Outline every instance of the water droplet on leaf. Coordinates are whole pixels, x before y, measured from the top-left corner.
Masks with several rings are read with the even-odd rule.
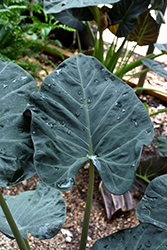
[[[78,119],[80,115],[80,113],[75,113],[75,115]]]
[[[4,90],[7,86],[5,83],[3,86],[3,88]]]
[[[110,246],[106,245],[105,244],[104,249],[108,249],[109,247]]]
[[[111,75],[113,76],[110,76],[110,78],[113,82],[115,80],[115,76]]]
[[[139,125],[136,119],[132,119],[131,117],[130,121],[133,122],[135,127],[138,127]]]
[[[116,107],[121,108],[122,106],[123,105],[119,102],[116,102],[115,105]]]
[[[121,95],[125,96],[129,93],[127,92],[125,92]]]
[[[146,133],[149,134],[152,132],[148,129],[149,130],[145,130]]]
[[[73,187],[74,183],[74,179],[70,177],[71,178],[66,178],[61,181],[58,183],[57,182],[57,186],[60,190],[61,189],[67,190]]]
[[[145,246],[147,247],[150,247],[151,246],[151,242],[148,240],[146,244],[145,242]]]
[[[21,79],[22,80],[26,79],[28,77],[26,76],[22,76]]]
[[[56,72],[57,75],[59,75],[61,71],[61,69],[57,69]]]
[[[71,134],[71,130],[68,130],[67,133],[69,136]]]

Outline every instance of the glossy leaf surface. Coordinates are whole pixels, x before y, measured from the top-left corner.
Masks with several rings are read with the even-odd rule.
[[[159,250],[163,250],[167,249],[167,231],[156,227],[156,226],[144,223],[143,223],[138,226],[130,229],[128,229],[122,230],[118,232],[104,238],[97,240],[92,248],[92,250],[101,250],[105,249],[120,250],[126,249],[131,250],[138,249],[142,249],[147,250],[145,249],[153,250],[157,249]]]
[[[144,196],[140,202],[137,207],[137,216],[141,222],[145,222],[153,224],[166,230],[167,230],[167,215],[166,211],[167,203],[167,174],[166,174],[159,177],[158,177],[151,181],[147,188]]]
[[[51,0],[53,1],[48,0],[44,0],[44,8],[46,13],[58,13],[67,9],[76,8],[80,8],[90,6],[95,6],[102,3],[102,1],[100,0],[84,0],[80,1],[76,0]],[[103,1],[103,4],[113,4],[119,1],[120,0],[107,0]]]
[[[53,14],[54,17],[62,23],[70,27],[79,31],[86,30],[86,25],[83,24],[82,21],[91,21],[93,19],[93,15],[89,9],[90,8],[75,8],[71,9],[65,10],[59,13]]]
[[[38,182],[36,190],[23,192],[15,196],[5,196],[6,201],[22,236],[25,239],[27,239],[27,233],[29,232],[35,237],[42,239],[48,239],[54,237],[58,232],[66,219],[66,205],[64,200],[61,195],[60,191],[54,189],[47,186],[43,182]],[[0,230],[9,236],[13,237],[12,231],[6,221],[6,218],[2,210],[0,208]]]
[[[109,16],[111,21],[111,25],[119,24],[116,34],[116,36],[121,37],[125,37],[129,35],[135,28],[137,24],[137,17],[141,14],[147,10],[148,6],[150,1],[146,0],[121,0],[121,1],[115,4],[114,5],[112,9],[108,12],[108,16]]]
[[[31,111],[32,119],[32,138],[34,143],[35,151],[34,159],[37,171],[41,179],[48,184],[62,190],[69,190],[74,184],[76,175],[81,167],[90,159],[98,171],[108,191],[115,194],[121,194],[125,192],[132,186],[135,176],[135,167],[138,163],[143,144],[149,144],[153,137],[153,127],[148,114],[144,106],[138,99],[134,92],[128,85],[112,74],[95,58],[80,54],[77,56],[72,57],[60,64],[56,70],[46,77],[42,85],[40,92],[34,92],[31,97],[32,107],[28,107],[27,114]]]
[[[159,154],[164,157],[167,157],[167,136],[165,136],[158,138],[156,141],[156,146],[157,144]]]
[[[157,62],[153,60],[146,58],[145,57],[142,61],[142,63],[150,69],[155,72],[161,76],[165,78],[167,78],[167,71]]]
[[[23,112],[29,101],[29,97],[30,93],[37,89],[36,84],[30,74],[29,74],[18,66],[12,63],[7,63],[0,61],[0,186],[6,186],[13,185],[25,179],[29,178],[35,174],[35,170],[33,164],[33,146],[30,134],[30,120],[23,116]]]

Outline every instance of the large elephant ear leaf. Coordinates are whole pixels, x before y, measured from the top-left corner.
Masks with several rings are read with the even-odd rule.
[[[79,31],[86,30],[86,25],[81,22],[84,21],[89,21],[93,19],[93,15],[89,9],[90,8],[73,8],[71,9],[65,10],[59,13],[53,14],[52,15],[58,20],[62,23],[74,29],[77,29]]]
[[[46,13],[58,13],[67,9],[75,8],[79,8],[91,6],[95,6],[102,3],[102,2],[101,0],[86,0],[82,1],[74,0],[51,0],[53,1],[48,0],[44,0],[44,9]],[[103,2],[103,4],[113,4],[121,0],[106,0],[104,1]]]
[[[150,1],[146,0],[122,0],[115,4],[114,4],[113,8],[108,12],[108,16],[109,16],[111,21],[111,25],[114,25],[119,24],[116,34],[116,36],[121,37],[125,37],[129,35],[135,28],[137,24],[137,17],[141,14],[145,12],[148,8]]]
[[[142,223],[136,227],[119,231],[118,232],[101,239],[97,240],[91,249],[94,250],[110,249],[115,250],[119,250],[126,249],[130,250],[139,249],[146,249],[153,250],[157,249],[162,250],[167,249],[167,231],[156,227],[156,226],[144,223]]]
[[[133,183],[135,178],[135,168],[138,163],[143,145],[148,145],[152,140],[154,133],[153,126],[149,116],[144,106],[139,100],[131,87],[112,74],[96,59],[92,57],[80,54],[77,56],[71,57],[59,65],[56,70],[46,77],[39,92],[32,93],[31,97],[32,109],[30,105],[25,114],[32,116],[32,125],[31,129],[35,150],[34,157],[36,169],[41,179],[49,185],[64,190],[70,189],[74,184],[77,173],[81,167],[91,160],[98,171],[105,186],[109,192],[116,194],[121,194],[129,190]]]
[[[54,237],[58,232],[62,226],[66,219],[66,205],[64,200],[60,192],[60,191],[54,189],[48,186],[41,182],[38,182],[36,190],[23,192],[15,196],[6,196],[4,197],[14,219],[23,238],[27,240],[27,232],[31,233],[35,237],[42,239],[48,239]],[[6,221],[5,215],[3,213],[2,209],[0,209],[0,230],[8,236],[13,237],[12,231]]]
[[[134,31],[133,32],[129,34],[128,39],[129,41],[133,41],[137,42],[140,46],[148,45],[155,41],[158,36],[159,32],[158,25],[157,23],[149,13],[147,10],[146,12],[142,13],[137,19],[137,25]],[[144,30],[143,28],[144,26]]]
[[[35,174],[34,167],[32,162],[33,154],[33,146],[30,133],[30,120],[26,117],[23,116],[23,112],[29,101],[29,97],[31,92],[37,90],[36,84],[31,75],[22,69],[18,66],[12,63],[6,63],[0,60],[0,186],[4,186],[13,185],[25,179],[30,177]]]
[[[138,219],[142,222],[146,222],[157,226],[163,229],[167,230],[167,217],[166,213],[167,201],[167,174],[166,174],[159,177],[158,177],[151,181],[146,190],[145,194],[140,202],[137,207],[137,211],[136,211]]]

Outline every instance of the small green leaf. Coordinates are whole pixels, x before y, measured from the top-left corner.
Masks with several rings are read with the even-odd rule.
[[[161,228],[167,230],[167,215],[166,211],[167,205],[167,174],[166,174],[159,177],[158,177],[151,181],[146,190],[145,194],[140,202],[137,207],[137,211],[136,211],[138,219],[142,222],[147,223],[149,223]]]
[[[145,57],[142,61],[142,63],[150,69],[155,72],[161,76],[165,78],[167,78],[167,71],[165,70],[164,69],[159,63],[153,60],[146,58]]]
[[[167,231],[156,227],[156,226],[144,223],[143,223],[138,226],[130,229],[128,229],[122,230],[115,233],[104,238],[102,238],[96,241],[92,248],[92,250],[101,250],[105,249],[120,250],[126,249],[129,250],[146,249],[153,250],[157,249],[159,250],[163,250],[167,249]]]
[[[31,96],[32,107],[29,106],[27,112],[31,112],[32,120],[31,130],[35,151],[34,157],[36,169],[40,177],[45,183],[61,190],[67,190],[72,188],[75,181],[76,175],[81,167],[85,165],[88,160],[92,160],[93,164],[97,169],[108,191],[115,194],[121,194],[129,190],[133,183],[135,178],[135,168],[138,163],[143,145],[144,144],[148,145],[152,139],[154,134],[153,126],[149,116],[145,108],[137,97],[132,88],[109,72],[98,60],[92,57],[80,54],[77,56],[71,57],[59,65],[56,70],[46,77],[39,92],[34,92]]]
[[[23,192],[15,196],[6,196],[4,197],[15,221],[21,234],[24,239],[27,239],[27,232],[31,233],[35,237],[42,239],[48,239],[54,237],[58,232],[62,226],[66,219],[66,205],[64,200],[61,195],[60,191],[54,189],[48,186],[41,182],[38,182],[36,190]],[[0,211],[0,230],[4,233],[11,237],[13,237],[12,231],[6,221],[6,218],[1,208]]]
[[[36,172],[33,165],[33,144],[31,139],[30,130],[30,120],[22,115],[25,108],[29,102],[29,96],[31,92],[37,90],[36,84],[33,78],[25,71],[18,66],[12,63],[7,63],[0,61],[0,186],[6,186],[13,185],[25,179],[29,178],[35,174]]]
[[[157,144],[159,154],[164,157],[167,157],[167,136],[165,136],[158,138],[156,141],[156,146]]]

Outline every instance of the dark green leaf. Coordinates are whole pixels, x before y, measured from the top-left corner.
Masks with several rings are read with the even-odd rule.
[[[31,92],[37,89],[36,84],[32,77],[25,71],[18,66],[12,63],[7,63],[0,61],[0,186],[4,186],[13,185],[25,179],[29,178],[35,174],[35,170],[33,164],[33,146],[30,134],[30,120],[26,117],[23,116],[23,112],[29,101],[29,96]]]
[[[167,174],[166,174],[159,177],[158,177],[151,181],[147,188],[144,196],[138,205],[136,213],[138,218],[141,222],[148,223],[155,225],[164,229],[167,230],[167,215],[166,211],[167,207]]]
[[[154,156],[147,159],[143,159],[141,160],[138,168],[136,172],[138,177],[149,181],[153,180],[156,177],[167,173],[167,158],[165,157],[158,156]],[[143,177],[145,178],[142,178]]]
[[[120,0],[104,0],[103,2],[100,0],[86,0],[82,1],[74,0],[51,0],[53,1],[48,0],[44,0],[44,8],[46,13],[58,13],[67,9],[75,8],[79,8],[91,6],[95,6],[102,3],[105,4],[113,4],[119,1]]]
[[[137,24],[137,17],[148,9],[148,6],[150,1],[148,0],[121,0],[121,1],[115,4],[114,5],[112,9],[108,12],[108,16],[109,16],[111,21],[111,25],[119,24],[118,29],[116,33],[116,36],[121,37],[125,37],[131,33],[135,28]]]
[[[148,45],[155,41],[158,36],[159,32],[158,25],[157,23],[148,12],[147,10],[146,12],[142,13],[137,19],[137,25],[134,31],[128,36],[128,40],[137,42],[140,46]]]
[[[35,151],[34,158],[37,171],[41,179],[48,184],[62,190],[69,190],[74,184],[77,172],[88,160],[92,160],[93,164],[97,169],[108,191],[115,194],[121,194],[129,190],[132,185],[135,178],[135,167],[138,163],[140,156],[143,144],[148,145],[152,139],[154,134],[153,126],[149,116],[144,106],[139,100],[134,92],[128,85],[112,74],[95,58],[80,54],[77,56],[71,57],[59,65],[56,70],[46,77],[39,92],[32,93],[32,102],[35,107],[34,111],[29,107],[32,117],[32,138],[34,143]]]
[[[153,71],[157,73],[161,76],[167,79],[167,71],[157,62],[153,60],[146,58],[145,57],[142,61],[143,64]]]
[[[140,249],[147,250],[145,249],[154,250],[156,249],[161,250],[166,250],[167,248],[167,231],[156,227],[157,226],[146,224],[147,223],[143,223],[138,226],[130,229],[128,229],[122,230],[118,232],[104,238],[97,240],[92,248],[92,250],[101,250],[105,249],[120,250],[135,250]]]
[[[164,5],[164,0],[151,0],[150,2],[152,6],[152,9],[157,10],[162,10],[162,9]]]
[[[156,141],[156,146],[157,144],[159,154],[164,157],[164,156],[167,157],[167,136],[165,136],[158,138]]]
[[[79,31],[85,30],[86,29],[86,25],[85,25],[80,21],[89,21],[93,19],[93,15],[90,11],[89,8],[75,8],[71,9],[65,10],[59,13],[53,14],[52,15],[58,20],[62,23],[68,26],[69,27],[76,29]]]
[[[31,233],[35,237],[42,239],[48,239],[54,237],[58,232],[62,226],[66,219],[66,205],[64,200],[60,192],[60,191],[54,189],[49,187],[45,184],[38,181],[36,190],[23,192],[15,196],[4,196],[5,199],[14,219],[23,238],[27,240],[27,232]],[[11,237],[13,237],[12,231],[6,221],[6,218],[1,208],[0,211],[0,230],[4,233]]]

